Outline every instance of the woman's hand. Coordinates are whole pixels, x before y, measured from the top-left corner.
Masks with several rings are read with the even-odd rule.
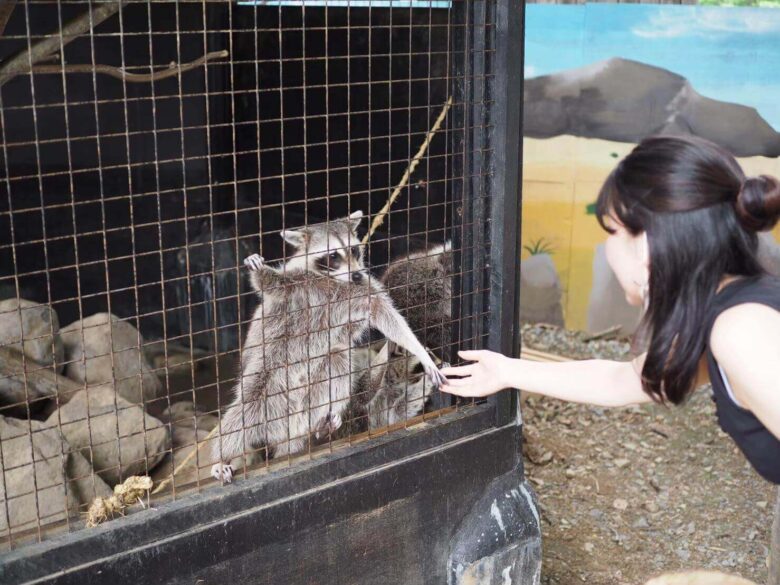
[[[510,386],[512,364],[513,360],[499,353],[486,350],[476,350],[472,351],[458,351],[460,358],[475,362],[466,365],[441,369],[442,374],[447,377],[447,381],[439,388],[445,392],[465,397],[482,397],[493,394],[505,388]],[[451,376],[461,376],[455,379]]]

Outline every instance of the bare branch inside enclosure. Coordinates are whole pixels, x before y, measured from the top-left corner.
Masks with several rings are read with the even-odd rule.
[[[122,7],[123,1],[102,3],[69,22],[60,29],[51,33],[35,43],[28,49],[20,52],[4,61],[0,67],[0,86],[21,73],[29,72],[31,67],[42,60],[51,56],[54,52],[62,50],[64,46],[78,38],[118,12]],[[7,13],[9,18],[12,7]]]
[[[211,52],[188,63],[179,65],[173,62],[166,67],[149,74],[131,73],[119,67],[100,64],[95,65],[83,64],[51,65],[37,65],[32,68],[33,73],[44,74],[54,74],[95,73],[104,74],[130,83],[152,82],[176,76],[212,61],[228,57],[228,52],[223,50]]]
[[[8,0],[0,5],[0,36],[2,36],[4,32],[8,22],[16,6],[18,0]]]

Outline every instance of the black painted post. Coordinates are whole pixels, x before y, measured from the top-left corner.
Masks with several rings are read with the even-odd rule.
[[[519,356],[520,344],[519,311],[520,219],[521,205],[522,125],[524,30],[524,3],[518,0],[496,0],[495,70],[492,100],[492,158],[491,171],[490,248],[489,325],[488,348],[515,357]],[[518,408],[515,391],[508,390],[495,397],[497,425],[507,424],[515,415]]]

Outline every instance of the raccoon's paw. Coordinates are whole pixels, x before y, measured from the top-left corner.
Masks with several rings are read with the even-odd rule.
[[[425,372],[431,381],[434,386],[438,388],[446,383],[446,379],[437,367],[432,363],[429,365],[424,365]]]
[[[257,254],[253,254],[245,259],[244,262],[245,265],[249,270],[254,271],[260,270],[264,265],[264,261],[263,257]]]
[[[329,434],[335,433],[342,425],[342,420],[340,414],[336,413],[329,413],[319,422],[315,431],[315,436],[317,440],[323,439],[325,437]]]
[[[213,465],[211,469],[211,473],[212,477],[225,483],[231,483],[234,471],[232,466],[228,464],[218,463]]]
[[[336,413],[333,413],[329,416],[330,420],[330,429],[332,433],[336,431],[341,427],[343,423],[340,414]]]

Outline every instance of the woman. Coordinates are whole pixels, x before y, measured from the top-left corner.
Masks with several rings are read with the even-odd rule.
[[[757,261],[757,232],[772,229],[780,218],[780,181],[770,176],[746,177],[733,155],[703,139],[658,136],[644,140],[610,173],[597,200],[597,220],[608,233],[606,256],[630,304],[646,308],[639,331],[648,342],[647,351],[631,362],[591,360],[562,363],[540,363],[506,357],[490,351],[462,351],[459,356],[474,363],[441,370],[449,378],[442,390],[462,396],[481,398],[509,386],[561,399],[603,406],[623,406],[651,401],[680,404],[700,385],[711,380],[719,425],[730,435],[762,478],[780,485],[780,278],[768,275]],[[780,585],[780,550],[773,553],[770,583]],[[780,540],[780,497],[779,493],[773,539],[777,548]]]

